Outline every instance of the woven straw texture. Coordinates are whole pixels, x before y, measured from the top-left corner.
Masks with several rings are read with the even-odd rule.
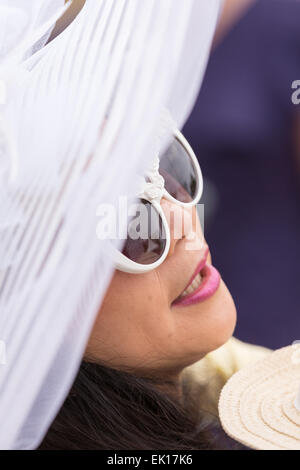
[[[300,383],[300,363],[296,359],[295,348],[290,346],[271,353],[267,358],[237,372],[227,383],[222,390],[219,402],[219,412],[222,425],[226,433],[231,437],[250,448],[262,450],[300,450],[300,411],[296,408],[295,403]]]

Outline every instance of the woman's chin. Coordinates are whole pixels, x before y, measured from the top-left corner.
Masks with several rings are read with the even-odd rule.
[[[195,358],[199,355],[199,359],[207,353],[219,348],[227,342],[232,336],[234,332],[236,324],[236,307],[229,291],[223,281],[221,281],[218,291],[210,298],[201,303],[187,307],[181,311],[182,319],[181,328],[187,330],[187,319],[188,319],[190,332],[189,336],[188,347],[191,357]]]
[[[227,287],[223,281],[221,281],[220,287],[212,304],[211,321],[211,335],[212,343],[210,348],[210,351],[217,349],[226,343],[232,336],[236,326],[237,316],[236,307],[232,297]]]

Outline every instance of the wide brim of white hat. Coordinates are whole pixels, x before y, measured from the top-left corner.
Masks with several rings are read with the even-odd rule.
[[[221,422],[225,431],[229,436],[250,448],[262,450],[300,450],[300,412],[296,406],[296,401],[298,396],[300,384],[300,352],[299,347],[291,346],[275,351],[253,365],[245,367],[238,372],[227,382],[222,391],[219,402],[219,413]]]

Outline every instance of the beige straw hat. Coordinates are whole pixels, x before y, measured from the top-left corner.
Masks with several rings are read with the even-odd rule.
[[[219,402],[219,413],[222,425],[225,431],[229,436],[250,448],[262,450],[300,450],[300,345],[296,344],[268,354],[264,359],[242,369],[238,372],[227,382],[222,391]]]

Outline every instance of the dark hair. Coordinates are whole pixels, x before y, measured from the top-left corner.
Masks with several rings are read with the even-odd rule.
[[[71,390],[61,409],[40,446],[40,450],[74,450],[78,449],[89,450],[183,450],[228,448],[228,441],[220,437],[220,428],[212,425],[205,425],[203,421],[191,413],[173,397],[158,387],[159,384],[149,379],[141,378],[126,372],[122,372],[94,363],[82,362],[79,372]]]

